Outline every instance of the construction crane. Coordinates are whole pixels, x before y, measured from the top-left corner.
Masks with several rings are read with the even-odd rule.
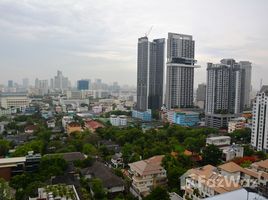
[[[150,33],[152,30],[153,26],[151,26],[149,30],[145,33],[145,37],[147,37]]]

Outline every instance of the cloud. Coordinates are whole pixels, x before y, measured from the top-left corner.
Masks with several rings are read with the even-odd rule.
[[[59,1],[51,0],[42,1],[38,0],[1,0],[0,5],[0,80],[6,82],[8,78],[18,80],[25,76],[34,79],[37,73],[42,72],[39,76],[46,78],[52,77],[59,66],[74,82],[78,77],[93,78],[100,75],[110,81],[116,80],[122,83],[136,84],[136,67],[137,39],[141,36],[153,25],[153,29],[150,35],[150,39],[166,37],[168,32],[174,32],[192,34],[196,42],[196,58],[202,66],[198,71],[198,78],[196,75],[196,84],[205,81],[206,73],[206,62],[219,62],[220,58],[231,57],[237,59],[250,60],[255,66],[254,79],[259,80],[262,74],[268,73],[267,65],[268,61],[267,55],[268,47],[268,28],[266,24],[268,4],[268,0],[261,0],[257,3],[251,0],[205,0],[201,1],[189,0],[146,0],[107,0],[103,1],[87,0],[63,0]],[[7,67],[11,69],[21,71],[21,75],[15,76]],[[46,70],[42,70],[39,66],[46,66]],[[124,77],[120,74],[124,70]],[[126,77],[132,77],[129,81]]]

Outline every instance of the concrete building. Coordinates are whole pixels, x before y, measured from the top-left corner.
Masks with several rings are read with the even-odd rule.
[[[79,196],[74,185],[56,184],[58,185],[47,185],[46,187],[42,188],[38,188],[38,197],[29,198],[29,200],[70,200],[68,199],[76,200],[80,200]]]
[[[167,181],[167,178],[166,171],[161,165],[162,160],[164,156],[155,156],[145,160],[143,160],[132,163],[129,164],[130,169],[129,170],[130,175],[131,173],[132,184],[130,190],[132,194],[140,199],[141,199],[149,194],[152,190],[154,188],[160,185],[166,185]]]
[[[168,118],[167,116],[169,122],[175,124],[177,124],[183,126],[187,126],[191,127],[192,126],[196,126],[200,120],[199,119],[199,113],[190,111],[176,110],[169,110],[167,113]]]
[[[190,169],[180,178],[181,182],[181,189],[185,191],[184,195],[184,199],[191,199],[198,200],[206,198],[211,199],[208,197],[219,197],[224,194],[228,194],[234,191],[239,190],[244,186],[253,189],[258,183],[258,179],[261,179],[258,172],[250,168],[243,168],[235,163],[233,162],[229,162],[216,167],[211,165],[207,165],[199,168]]]
[[[80,90],[89,90],[90,82],[90,80],[84,80],[86,79],[82,80],[78,80],[77,83],[77,89]]]
[[[222,129],[221,128],[227,129],[228,127],[228,125],[229,121],[239,116],[240,115],[228,114],[210,114],[206,113],[205,118],[205,122],[206,126],[214,128]]]
[[[207,145],[212,144],[218,147],[222,152],[222,160],[227,161],[229,161],[237,157],[243,157],[244,155],[244,149],[242,146],[234,144],[231,145],[231,137],[227,136],[219,136],[215,137],[210,137],[206,139],[206,143]]]
[[[229,120],[228,127],[228,133],[232,133],[236,130],[240,130],[246,128],[247,126],[246,118],[242,117],[238,118],[235,118],[230,121]]]
[[[110,118],[110,122],[112,125],[113,126],[126,126],[127,124],[127,116],[123,115],[118,115],[120,116],[115,115],[111,115]]]
[[[8,80],[8,88],[10,88],[14,87],[14,84],[13,80]]]
[[[142,37],[138,39],[138,47],[137,70],[137,110],[141,111],[145,111],[148,109],[160,109],[163,103],[163,91],[164,69],[164,63],[165,43],[165,39],[156,39],[150,42],[147,37]]]
[[[248,61],[240,61],[239,63],[242,69],[244,69],[245,76],[244,81],[244,92],[243,90],[244,96],[244,107],[246,108],[250,108],[251,106],[251,100],[250,96],[252,89],[251,81],[252,77],[252,63],[251,63]]]
[[[231,144],[231,137],[229,136],[219,136],[217,137],[210,137],[206,139],[206,144],[212,144],[218,147],[225,146],[227,146]]]
[[[27,95],[27,93],[0,93],[0,107],[1,107],[5,109],[14,108],[21,109],[25,108],[29,106],[30,101]]]
[[[42,80],[36,79],[35,82],[35,87],[38,91],[38,95],[43,95],[48,94],[49,88],[48,80]]]
[[[54,81],[53,86],[54,84],[54,89],[63,90],[68,89],[69,87],[69,81],[67,77],[64,77],[62,72],[61,71],[57,71],[57,75],[54,77]]]
[[[241,188],[241,186],[233,180],[226,177],[221,176],[221,174],[217,172],[217,168],[211,165],[207,165],[200,168],[191,169],[186,172],[181,178],[181,189],[185,191],[183,198],[186,199],[190,199],[199,200],[204,198],[213,196],[224,193],[230,192]],[[228,183],[230,183],[230,186],[228,186]],[[210,184],[213,183],[215,184]]]
[[[196,105],[201,109],[205,109],[206,95],[206,84],[202,83],[203,84],[199,84],[196,92]]]
[[[216,116],[212,116],[215,114],[219,115],[232,114],[240,115],[243,111],[246,106],[245,100],[249,100],[249,94],[245,92],[245,88],[250,86],[251,77],[251,64],[248,62],[242,62],[238,63],[233,59],[222,59],[220,64],[207,63],[207,81],[206,104],[206,115],[208,115],[207,120],[210,120],[210,122],[206,121],[207,126],[213,127],[211,121],[216,120]],[[222,118],[229,119],[225,117],[227,116],[222,116]],[[228,126],[223,126],[226,128]]]
[[[146,110],[148,111],[144,111],[132,110],[132,117],[135,118],[139,119],[143,121],[151,121],[152,119],[152,113],[150,109]]]
[[[252,124],[251,141],[251,145],[256,149],[259,151],[263,151],[268,152],[268,127],[267,123],[268,111],[267,107],[268,105],[268,86],[263,86],[260,91],[257,95],[255,100],[253,104],[253,113]]]
[[[167,52],[167,61],[166,84],[166,96],[165,103],[168,109],[175,108],[180,108],[193,107],[193,96],[194,74],[194,68],[198,66],[194,65],[196,61],[194,60],[195,42],[192,37],[193,36],[188,35],[172,33],[168,33]]]
[[[22,87],[26,89],[29,87],[29,79],[27,78],[23,78],[22,83]]]

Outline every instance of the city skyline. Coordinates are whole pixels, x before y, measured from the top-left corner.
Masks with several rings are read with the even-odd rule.
[[[1,69],[0,84],[6,84],[9,79],[19,83],[25,77],[31,78],[31,83],[36,76],[42,79],[48,79],[53,76],[56,70],[61,70],[73,82],[85,78],[99,77],[108,82],[117,81],[121,84],[136,85],[136,38],[141,37],[153,26],[149,39],[158,38],[167,38],[167,32],[174,32],[194,35],[196,43],[196,58],[202,69],[197,69],[198,76],[195,77],[195,89],[199,83],[206,82],[206,62],[216,62],[222,58],[232,58],[236,60],[247,60],[252,62],[252,84],[255,89],[259,89],[261,79],[267,71],[266,66],[268,62],[266,57],[268,50],[267,43],[268,31],[264,20],[267,16],[266,10],[268,6],[268,1],[262,1],[258,4],[251,1],[214,1],[208,0],[204,2],[184,1],[169,1],[164,3],[160,1],[148,1],[144,2],[130,1],[126,4],[121,0],[115,1],[95,2],[91,1],[85,2],[78,2],[70,0],[62,2],[48,1],[44,2],[36,1],[4,1],[0,3],[0,31],[0,39],[1,45],[0,49]],[[223,13],[228,9],[228,16]],[[150,12],[145,12],[150,7]],[[262,84],[267,84],[265,79]]]

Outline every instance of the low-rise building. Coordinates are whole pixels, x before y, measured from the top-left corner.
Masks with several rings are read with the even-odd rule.
[[[103,109],[101,105],[99,105],[92,107],[92,109],[93,113],[97,114],[102,113]]]
[[[223,154],[223,158],[221,158],[225,161],[229,161],[237,157],[243,157],[244,155],[244,149],[242,146],[234,144],[231,145],[231,137],[229,136],[219,136],[215,137],[210,137],[206,139],[206,143],[207,145],[212,144],[216,146],[221,150]]]
[[[97,121],[93,120],[87,120],[85,123],[85,129],[87,129],[91,131],[91,132],[95,132],[97,130],[95,129],[102,128],[104,127],[104,125]]]
[[[79,196],[74,185],[56,184],[58,185],[47,185],[46,187],[42,188],[38,188],[38,197],[32,198],[30,196],[29,200],[80,200]]]
[[[67,124],[67,134],[70,134],[76,132],[81,132],[82,130],[82,129],[81,125],[77,122],[69,122],[71,123]]]
[[[114,194],[124,192],[125,188],[123,180],[119,177],[114,174],[111,169],[104,164],[104,163],[97,161],[95,161],[92,166],[85,168],[81,170],[82,175],[86,178],[91,180],[92,179],[97,178],[101,180],[103,184],[103,186],[108,192],[108,194]]]
[[[27,95],[27,93],[1,93],[0,96],[0,107],[5,108],[3,109],[14,108],[21,109],[25,108],[29,106],[30,100]]]
[[[165,156],[161,155],[159,156],[155,156],[150,158],[146,160],[143,160],[132,163],[129,164],[130,170],[129,168],[129,173],[131,176],[132,181],[132,185],[130,189],[130,191],[132,194],[140,199],[146,196],[156,187],[160,185],[166,185],[167,181],[167,178],[166,171],[162,166],[161,164],[164,157]]]
[[[219,147],[223,146],[227,146],[231,144],[231,137],[229,136],[218,136],[216,137],[210,137],[206,139],[206,144],[212,144]]]
[[[0,178],[2,178],[6,180],[7,181],[9,181],[13,176],[22,174],[24,172],[33,172],[37,170],[41,159],[41,155],[39,154],[33,154],[33,152],[28,152],[30,153],[26,156],[22,157],[4,158],[0,158]]]
[[[211,165],[207,165],[202,167],[188,170],[180,179],[181,181],[181,189],[185,191],[184,199],[190,198],[196,200],[212,197],[216,197],[225,194],[241,189],[243,187],[254,189],[254,188],[258,187],[258,183],[261,178],[260,173],[250,168],[243,168],[235,163],[233,162],[229,162],[216,167]]]
[[[35,125],[29,125],[25,127],[24,132],[27,134],[32,134],[37,131],[38,127]]]
[[[241,186],[233,180],[231,180],[226,177],[221,176],[218,172],[217,174],[217,168],[211,165],[207,165],[200,168],[191,169],[186,172],[181,178],[181,189],[185,191],[183,198],[186,199],[192,199],[197,200],[205,198],[232,191],[236,190],[241,188]],[[231,183],[228,186],[227,183]]]
[[[152,121],[152,113],[150,109],[146,110],[148,111],[144,111],[132,110],[132,117],[135,118],[139,119],[143,121]]]
[[[112,125],[113,126],[126,126],[127,124],[127,116],[123,115],[118,115],[120,116],[115,115],[111,115],[110,118],[110,122]]]
[[[167,112],[167,118],[169,122],[173,124],[177,124],[183,126],[194,126],[198,125],[199,121],[199,113],[190,111],[176,110],[171,110]]]
[[[228,125],[229,121],[239,116],[235,115],[236,114],[210,114],[206,113],[205,118],[205,123],[207,127],[214,128],[218,128],[218,129],[222,128],[227,129],[228,127]]]
[[[65,129],[63,130],[67,130],[67,125],[71,122],[73,121],[73,116],[63,116],[62,121],[62,127]]]
[[[246,119],[243,117],[239,117],[241,118],[235,118],[230,121],[229,120],[228,127],[228,133],[232,133],[236,130],[240,130],[246,128],[247,126]]]
[[[111,163],[112,167],[117,168],[124,168],[124,164],[123,160],[122,153],[115,153],[115,155],[113,155],[111,159]]]
[[[47,127],[50,128],[55,128],[56,124],[55,120],[53,119],[49,120],[45,123],[47,123]]]

